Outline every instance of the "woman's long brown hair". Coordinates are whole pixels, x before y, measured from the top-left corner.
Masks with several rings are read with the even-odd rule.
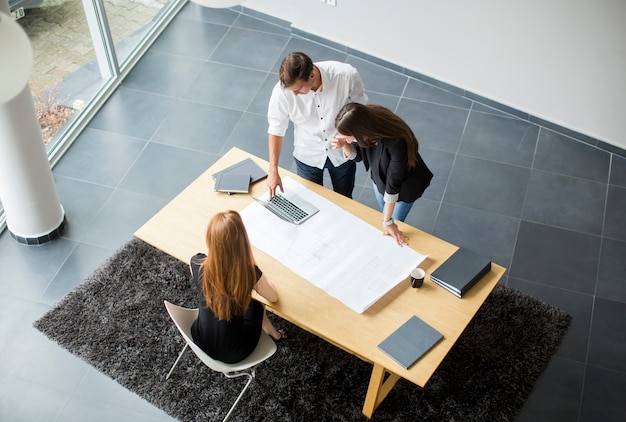
[[[336,118],[335,125],[338,132],[342,135],[349,136],[353,136],[361,147],[365,148],[372,147],[385,138],[403,139],[406,143],[407,151],[407,164],[408,168],[414,168],[417,162],[416,156],[419,146],[418,141],[413,132],[403,119],[389,109],[379,105],[364,105],[357,103],[347,103],[339,112]]]
[[[232,210],[218,213],[210,220],[206,232],[207,257],[202,264],[202,275],[201,286],[207,305],[220,320],[230,321],[233,316],[243,315],[250,302],[252,290],[257,281],[254,258],[247,233],[241,217],[238,212]]]

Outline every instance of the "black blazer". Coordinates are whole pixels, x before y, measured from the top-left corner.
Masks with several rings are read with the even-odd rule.
[[[383,196],[386,192],[391,195],[399,194],[398,201],[410,203],[420,198],[425,190],[430,184],[433,174],[429,169],[418,152],[416,152],[417,164],[412,170],[407,167],[407,152],[405,140],[392,138],[382,140],[376,146],[365,148],[357,146],[357,155],[355,160],[363,162],[378,190]]]

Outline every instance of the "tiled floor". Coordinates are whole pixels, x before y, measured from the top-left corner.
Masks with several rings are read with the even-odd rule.
[[[67,215],[68,226],[62,239],[40,247],[28,247],[15,243],[6,231],[0,237],[0,420],[21,421],[159,421],[171,419],[44,337],[30,325],[132,236],[132,232],[233,145],[267,158],[265,109],[279,60],[289,51],[303,50],[316,60],[334,59],[351,63],[361,71],[371,102],[391,107],[410,123],[421,143],[421,153],[435,174],[432,185],[412,210],[407,222],[456,244],[479,250],[510,270],[502,282],[568,311],[574,317],[570,331],[520,415],[520,421],[622,421],[626,419],[626,195],[626,160],[435,87],[338,50],[292,35],[288,29],[228,10],[200,9],[190,3],[167,29],[54,169],[59,194]],[[369,205],[375,203],[371,186],[360,166],[355,199]],[[295,169],[287,147],[280,165]]]

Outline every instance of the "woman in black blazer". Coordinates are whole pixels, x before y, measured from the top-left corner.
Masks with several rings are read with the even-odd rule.
[[[356,161],[362,161],[369,172],[374,185],[374,190],[383,215],[382,222],[384,234],[392,236],[401,245],[406,243],[408,239],[398,228],[393,220],[404,221],[416,200],[420,197],[429,185],[433,175],[424,162],[418,151],[419,145],[413,132],[404,120],[387,108],[377,105],[364,105],[356,103],[349,103],[344,106],[337,115],[335,123],[338,133],[333,142],[333,148],[343,148],[345,156]]]

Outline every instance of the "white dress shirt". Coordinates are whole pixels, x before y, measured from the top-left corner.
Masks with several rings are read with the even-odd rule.
[[[315,63],[321,74],[322,86],[316,91],[311,90],[306,94],[296,95],[288,89],[282,87],[280,81],[274,86],[268,108],[268,134],[277,136],[284,137],[290,120],[294,123],[294,157],[305,164],[322,169],[328,156],[335,167],[347,161],[341,149],[332,149],[331,140],[336,136],[335,119],[339,111],[346,103],[355,102],[366,104],[368,99],[360,76],[355,68],[349,64],[333,61]]]

